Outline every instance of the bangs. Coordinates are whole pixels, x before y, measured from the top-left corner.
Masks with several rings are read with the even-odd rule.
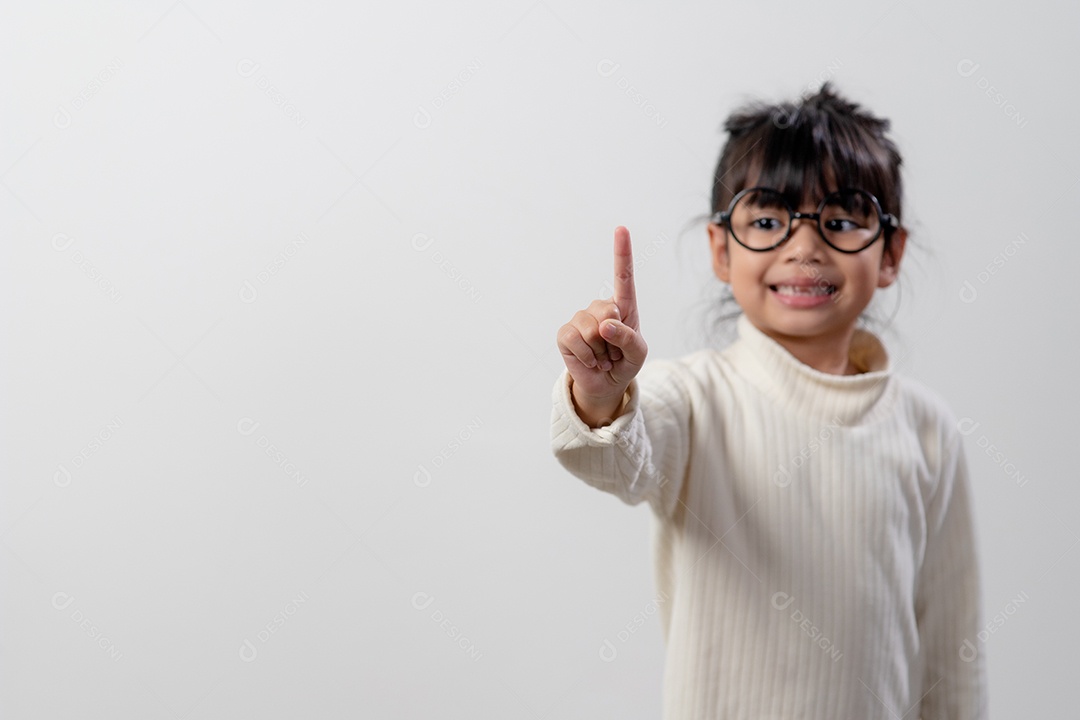
[[[792,208],[799,209],[805,204],[814,205],[828,193],[838,189],[828,154],[814,140],[812,128],[804,123],[781,129],[770,123],[763,125],[747,159],[747,171],[741,187],[735,188],[736,193],[747,187],[760,186],[772,188],[779,191]]]
[[[713,213],[726,209],[736,193],[749,187],[760,186],[777,189],[794,209],[807,205],[816,206],[826,194],[847,187],[863,190],[875,195],[885,213],[900,214],[899,154],[889,140],[882,136],[889,122],[851,112],[851,105],[843,113],[832,103],[821,101],[829,98],[827,88],[821,95],[806,99],[799,107],[789,103],[777,105],[755,105],[731,116],[725,126],[731,136],[720,159],[714,180]]]

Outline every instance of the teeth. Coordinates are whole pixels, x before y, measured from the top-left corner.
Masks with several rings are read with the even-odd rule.
[[[808,296],[832,294],[835,290],[835,286],[820,286],[800,287],[781,285],[774,286],[779,294],[790,295],[804,295]]]

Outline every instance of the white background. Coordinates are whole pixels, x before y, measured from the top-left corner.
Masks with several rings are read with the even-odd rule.
[[[347,717],[532,718],[659,717],[663,649],[655,606],[647,505],[628,507],[565,473],[549,451],[551,388],[562,367],[554,335],[576,310],[610,291],[613,227],[624,223],[633,236],[642,327],[652,357],[673,357],[706,344],[704,307],[719,286],[709,269],[704,223],[724,117],[748,99],[786,100],[830,77],[840,92],[890,120],[905,161],[905,223],[912,228],[894,331],[883,334],[897,369],[933,386],[974,429],[968,437],[984,593],[993,715],[1049,717],[1073,699],[1080,563],[1075,408],[1078,155],[1075,34],[1080,11],[1055,3],[829,2],[651,4],[554,0],[352,6],[167,0],[126,4],[6,3],[0,19],[0,203],[3,366],[0,526],[0,714],[14,718],[124,718]],[[898,297],[891,288],[874,305],[886,317]],[[606,640],[619,649],[612,663],[598,656]]]

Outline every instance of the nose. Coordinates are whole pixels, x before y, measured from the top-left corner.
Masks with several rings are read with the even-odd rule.
[[[797,218],[793,222],[788,239],[782,246],[787,256],[803,262],[811,259],[821,262],[825,254],[826,244],[820,234],[816,221],[809,218]]]

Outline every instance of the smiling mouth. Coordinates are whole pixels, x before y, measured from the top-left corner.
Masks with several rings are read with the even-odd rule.
[[[814,296],[831,295],[835,293],[837,289],[835,285],[819,285],[800,287],[785,285],[770,285],[769,288],[781,295],[802,296]]]

